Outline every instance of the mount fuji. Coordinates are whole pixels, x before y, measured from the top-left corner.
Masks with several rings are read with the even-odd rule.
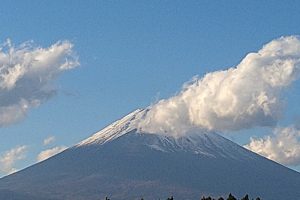
[[[203,131],[196,131],[188,136],[174,137],[167,135],[145,133],[139,129],[138,122],[148,110],[137,110],[117,121],[83,141],[57,155],[18,172],[0,179],[0,199],[11,200],[97,200],[104,199],[106,195],[113,200],[126,199],[163,199],[172,195],[176,199],[199,199],[203,195],[219,196],[231,193],[239,197],[248,194],[253,197],[260,197],[265,200],[300,199],[300,173],[294,171],[254,153],[213,132]]]

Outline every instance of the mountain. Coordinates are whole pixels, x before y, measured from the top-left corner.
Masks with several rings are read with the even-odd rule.
[[[223,137],[215,133],[203,131],[196,131],[188,136],[176,137],[165,135],[143,133],[138,127],[138,121],[143,118],[147,110],[137,110],[112,124],[87,139],[55,156],[16,173],[0,179],[0,199],[11,200],[99,200],[109,196],[112,200],[125,199],[164,199],[172,194],[175,199],[199,199],[203,195],[210,195],[215,196],[233,194],[240,197],[247,193],[253,197],[258,196],[265,200],[296,199],[300,197],[300,174],[279,164],[251,152]]]

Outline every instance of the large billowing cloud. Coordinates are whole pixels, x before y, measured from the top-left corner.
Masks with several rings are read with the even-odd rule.
[[[16,162],[20,160],[22,160],[26,158],[26,154],[28,147],[24,145],[22,146],[18,146],[14,148],[7,151],[0,156],[0,174],[10,174],[16,172],[17,170],[15,167]]]
[[[260,126],[274,126],[280,117],[283,105],[281,95],[282,90],[288,87],[292,82],[298,78],[300,69],[300,39],[295,36],[277,38],[266,45],[256,53],[250,53],[236,66],[222,71],[218,71],[206,74],[203,78],[194,78],[191,82],[184,85],[182,91],[178,94],[168,99],[162,100],[150,107],[145,119],[140,124],[140,130],[153,133],[168,133],[177,135],[184,134],[194,127],[212,130],[230,131]]]
[[[75,57],[72,49],[73,45],[69,41],[58,42],[47,48],[36,47],[31,43],[25,43],[17,47],[14,47],[9,40],[0,47],[0,127],[3,126],[9,125],[23,119],[30,108],[39,106],[42,103],[50,98],[56,93],[56,89],[51,84],[52,82],[58,75],[79,65],[76,57]]]
[[[246,148],[263,156],[280,163],[286,165],[290,165],[295,166],[300,165],[300,131],[293,127],[286,127],[284,128],[276,128],[273,134],[266,136],[262,138],[251,138],[250,143],[244,146]]]

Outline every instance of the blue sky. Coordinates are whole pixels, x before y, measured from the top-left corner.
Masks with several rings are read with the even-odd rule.
[[[169,97],[179,91],[182,85],[196,75],[202,76],[207,73],[237,65],[247,53],[257,51],[266,43],[281,36],[292,35],[298,35],[300,31],[299,21],[300,17],[300,3],[296,1],[284,1],[280,2],[264,1],[153,1],[70,1],[3,1],[0,10],[0,24],[1,28],[0,37],[3,43],[9,37],[15,45],[32,40],[36,45],[47,47],[61,40],[68,40],[74,44],[74,50],[79,58],[80,66],[59,76],[55,83],[58,89],[58,94],[38,107],[30,110],[22,121],[0,129],[1,138],[0,145],[0,154],[19,145],[28,145],[26,158],[15,163],[16,168],[23,168],[35,162],[38,154],[45,149],[56,146],[70,146],[80,141],[106,125],[137,108],[143,108],[160,99]],[[286,104],[286,110],[279,124],[285,126],[297,123],[299,119],[299,90],[300,84],[298,80],[285,92]],[[250,136],[268,134],[271,130],[267,128],[257,128],[225,134],[227,137],[242,145],[248,143]],[[43,145],[43,140],[49,136],[55,136],[55,141],[47,147]]]

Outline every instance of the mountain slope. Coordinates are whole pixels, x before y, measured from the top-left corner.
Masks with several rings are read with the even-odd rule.
[[[248,193],[252,196],[259,196],[267,200],[276,200],[281,198],[294,199],[300,196],[300,174],[251,152],[215,133],[199,132],[183,137],[176,138],[169,136],[144,133],[139,130],[137,125],[138,121],[145,114],[146,110],[137,110],[73,147],[47,160],[12,175],[0,179],[0,198],[5,195],[6,199],[17,200],[29,199],[50,200],[97,200],[109,196],[113,199],[137,199],[141,197],[148,199],[163,199],[172,194],[177,199],[198,199],[202,194],[215,196],[227,194],[231,192],[239,196]]]

